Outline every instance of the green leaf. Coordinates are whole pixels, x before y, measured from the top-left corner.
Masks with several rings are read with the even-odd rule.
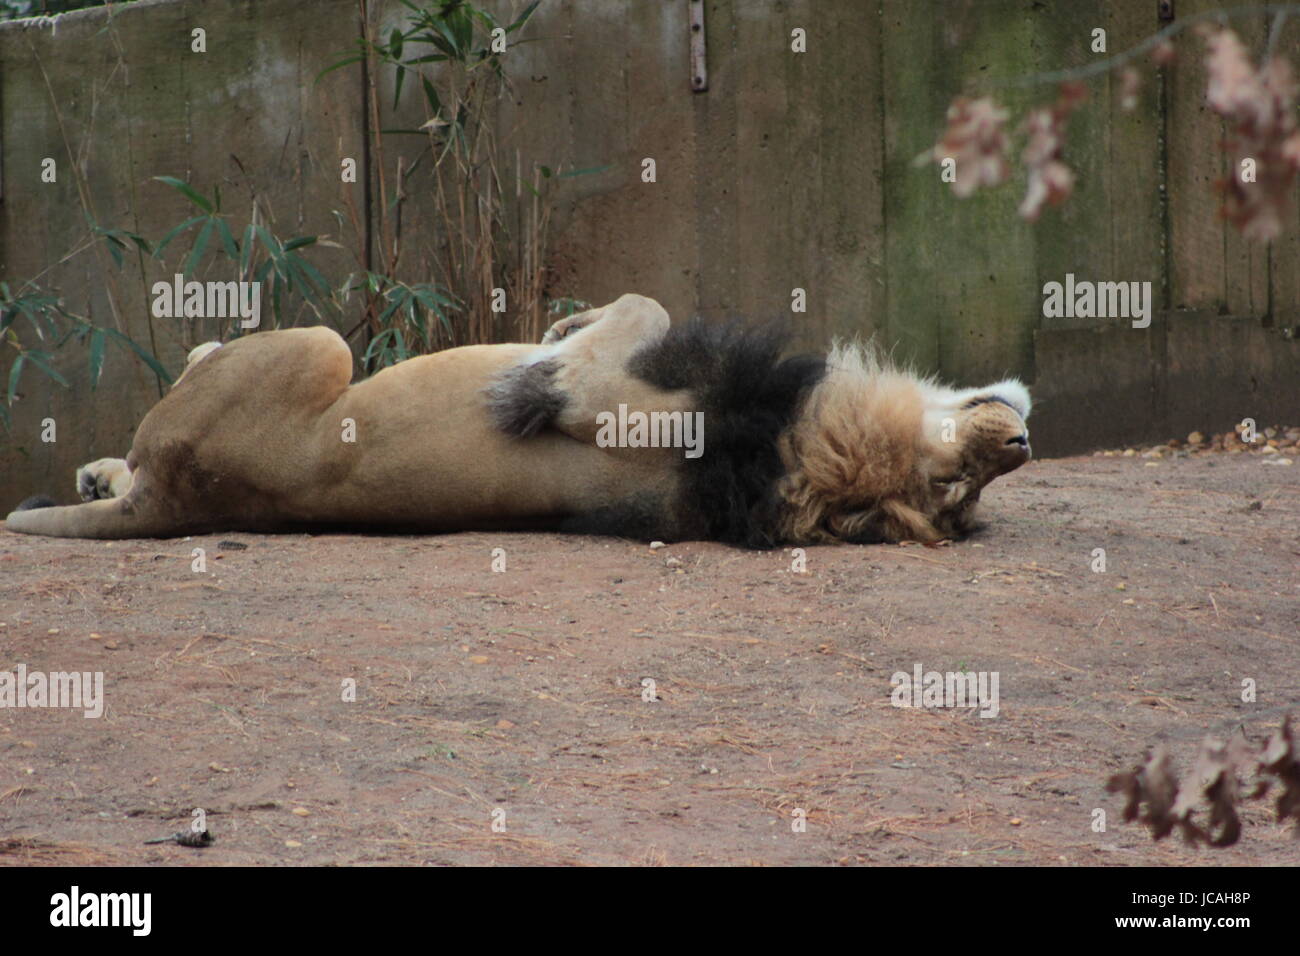
[[[177,235],[207,218],[203,216],[196,216],[184,222],[170,230],[158,244],[155,248],[153,253],[155,257],[161,259],[164,250]]]
[[[231,261],[237,263],[240,259],[240,252],[229,227],[224,218],[218,218],[217,221],[218,230],[224,250]]]
[[[381,324],[387,321],[398,308],[402,305],[403,299],[403,295],[395,295],[390,300],[388,305],[379,316],[378,321]]]
[[[456,37],[445,22],[440,20],[430,23],[431,27],[436,30],[443,42],[438,42],[437,38],[430,37],[435,46],[454,59],[464,59]]]
[[[272,314],[278,324],[282,315],[281,304],[282,294],[284,282],[279,271],[277,270],[272,281]]]
[[[243,243],[240,256],[240,276],[243,276],[247,271],[254,246],[255,228],[251,223],[246,229],[244,233]]]
[[[367,57],[363,54],[354,54],[336,62],[318,73],[314,81],[318,83],[322,77],[331,72],[340,68],[360,62],[364,61]]]
[[[455,304],[428,286],[421,285],[414,288],[413,293],[434,315],[441,315],[443,307],[455,309]]]
[[[290,240],[283,245],[283,251],[288,252],[306,246],[314,244],[318,237],[314,236],[301,236]]]
[[[398,108],[400,97],[404,83],[407,70],[406,67],[399,64],[396,68],[397,72],[395,87],[393,106],[394,111]]]
[[[498,24],[495,18],[488,12],[475,7],[471,6],[469,12],[472,19],[478,20],[485,30],[490,33],[491,30],[497,28]]]
[[[127,336],[110,327],[102,330],[117,343],[131,350],[166,384],[171,384],[173,379],[157,359]]]
[[[298,257],[297,260],[298,267],[302,270],[307,280],[314,284],[323,295],[328,295],[329,291],[329,286],[328,282],[322,274],[313,266],[303,258]]]
[[[458,6],[449,13],[446,19],[455,37],[457,47],[462,57],[466,56],[470,51],[473,41],[473,22],[467,9],[463,6]]]
[[[508,34],[513,32],[525,25],[540,4],[542,0],[533,0],[511,24],[506,27],[506,33]]]
[[[427,104],[431,111],[431,115],[436,116],[441,110],[441,100],[436,90],[429,79],[421,74],[421,80]]]
[[[306,263],[298,256],[286,256],[285,263],[292,284],[296,284],[304,297],[314,304],[320,304],[320,295],[314,283],[307,275],[303,267]]]
[[[123,262],[123,258],[121,250],[123,248],[122,243],[110,234],[105,233],[104,236],[108,246],[110,254],[118,268],[121,269]]]
[[[187,183],[175,177],[165,176],[157,176],[153,179],[171,186],[181,192],[194,204],[209,214],[215,212],[212,203]]]
[[[51,358],[50,353],[38,352],[30,350],[26,353],[26,358],[43,371],[51,378],[60,384],[65,387],[69,387],[69,383],[60,373],[47,363],[47,359]]]
[[[121,234],[131,239],[145,254],[151,254],[151,250],[149,244],[146,239],[139,235],[121,230]]]
[[[25,353],[20,353],[15,360],[10,372],[8,381],[7,398],[7,404],[12,405],[17,393],[17,388],[22,368],[26,359]]]
[[[255,227],[258,236],[272,258],[278,262],[281,257],[281,250],[279,245],[263,226],[259,225]]]
[[[394,330],[385,330],[371,340],[362,358],[363,364],[368,363],[374,358],[377,350],[382,351],[384,344],[392,335]]]
[[[201,261],[215,226],[216,219],[209,217],[199,233],[183,268],[183,275],[192,276]]]

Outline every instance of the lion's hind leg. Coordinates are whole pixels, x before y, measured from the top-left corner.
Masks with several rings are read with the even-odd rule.
[[[124,497],[131,488],[132,474],[127,461],[119,458],[103,458],[78,468],[76,475],[77,493],[83,502]],[[220,342],[208,342],[194,348],[188,354],[185,368],[172,387],[178,384],[198,363],[221,347]]]

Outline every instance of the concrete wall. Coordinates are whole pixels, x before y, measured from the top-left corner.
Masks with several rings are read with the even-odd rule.
[[[1120,111],[1118,83],[1094,81],[1092,99],[1072,122],[1067,158],[1080,174],[1076,197],[1032,226],[1015,217],[1023,182],[961,202],[912,158],[935,141],[947,103],[974,78],[1015,75],[1089,62],[1091,30],[1104,27],[1113,53],[1159,29],[1154,2],[1093,0],[706,0],[709,90],[690,91],[688,0],[546,0],[528,32],[541,40],[513,49],[507,61],[516,88],[499,121],[523,165],[610,166],[608,172],[565,181],[552,228],[550,293],[601,302],[631,289],[658,297],[673,314],[788,316],[793,287],[808,290],[808,312],[797,317],[805,344],[820,345],[837,335],[872,335],[900,356],[964,385],[1018,373],[1036,386],[1035,447],[1045,455],[1226,427],[1248,415],[1262,423],[1300,422],[1300,212],[1273,246],[1249,246],[1217,220],[1212,180],[1224,173],[1221,124],[1204,108],[1200,41],[1187,36],[1177,65],[1145,83],[1137,111]],[[78,152],[98,219],[155,237],[185,214],[184,201],[150,177],[176,174],[206,189],[221,182],[229,208],[250,204],[250,185],[274,208],[280,233],[337,233],[331,211],[365,190],[338,183],[338,157],[365,152],[363,96],[359,69],[311,81],[357,34],[354,0],[146,0],[109,14],[97,9],[63,17],[58,27],[0,26],[0,134],[3,152],[0,271],[8,279],[31,277],[62,257],[84,234],[82,203],[72,176],[39,185],[39,158]],[[77,463],[127,449],[134,426],[158,393],[152,378],[123,356],[111,356],[98,392],[87,387],[84,353],[70,346],[59,362],[74,388],[52,388],[33,375],[0,455],[0,485],[6,502],[38,489],[68,494]],[[45,276],[73,305],[111,323],[107,290],[116,286],[123,330],[157,348],[172,369],[202,331],[149,319],[138,275],[117,272],[104,254],[85,254]],[[1041,287],[1071,272],[1081,279],[1153,282],[1158,310],[1149,330],[1133,330],[1126,320],[1044,319]],[[407,234],[432,243],[432,202],[416,193],[405,214]],[[384,125],[416,125],[425,118],[410,94],[395,117],[384,95]],[[1041,87],[999,94],[1016,112],[1055,93]],[[354,268],[340,252],[313,259],[333,278]],[[419,150],[414,138],[389,137],[388,160]],[[39,443],[39,422],[49,414],[59,423],[57,445]],[[386,24],[402,22],[401,4],[384,0],[376,15]],[[208,30],[208,54],[188,51],[193,26]],[[1295,57],[1300,23],[1292,17],[1281,43]],[[807,30],[808,53],[789,52],[794,27]],[[1211,6],[1211,0],[1178,0],[1179,17]],[[641,182],[641,160],[656,160],[658,182]],[[1242,20],[1243,36],[1262,40],[1264,23]]]

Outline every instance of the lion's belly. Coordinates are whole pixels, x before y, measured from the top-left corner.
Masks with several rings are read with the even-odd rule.
[[[508,526],[512,520],[543,525],[597,509],[617,507],[629,501],[659,500],[667,510],[677,483],[668,450],[647,449],[645,456],[618,455],[552,431],[525,439],[511,439],[491,426],[482,390],[497,370],[533,350],[527,346],[489,346],[460,349],[408,361],[347,390],[320,419],[311,441],[317,466],[310,488],[283,505],[296,521],[368,524],[427,530]]]

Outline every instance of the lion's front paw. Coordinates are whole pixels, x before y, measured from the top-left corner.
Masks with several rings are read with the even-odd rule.
[[[552,344],[569,336],[592,324],[599,318],[599,310],[591,310],[562,319],[553,324],[543,336],[542,344]]]
[[[83,501],[120,497],[130,489],[131,475],[126,461],[122,459],[104,458],[88,464],[78,469],[76,479],[78,493]]]

